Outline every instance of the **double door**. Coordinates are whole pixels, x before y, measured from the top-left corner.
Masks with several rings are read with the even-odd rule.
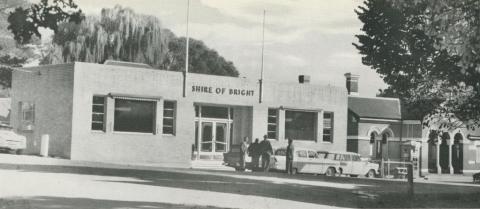
[[[208,121],[201,121],[201,130],[199,147],[200,152],[205,153],[223,153],[228,151],[229,133],[230,132],[229,127],[230,122],[210,120]]]

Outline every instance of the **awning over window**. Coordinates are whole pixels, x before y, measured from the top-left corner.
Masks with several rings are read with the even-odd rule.
[[[108,96],[117,99],[124,99],[140,101],[158,101],[162,99],[163,98],[159,96],[143,95],[128,94],[114,93],[109,93]]]

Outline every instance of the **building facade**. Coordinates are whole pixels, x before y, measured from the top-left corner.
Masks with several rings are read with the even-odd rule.
[[[424,150],[422,157],[423,161],[422,162],[422,173],[427,174],[431,173],[436,174],[472,174],[480,171],[480,131],[463,128],[452,128],[448,130],[439,131],[438,124],[434,124],[429,127],[426,127],[423,131],[422,149]]]
[[[20,133],[27,136],[27,153],[38,153],[40,149],[40,140],[43,135],[50,135],[49,155],[77,160],[128,163],[162,164],[167,166],[186,167],[190,165],[193,154],[202,159],[220,159],[223,153],[228,151],[232,144],[239,144],[243,137],[260,138],[265,135],[275,143],[284,143],[286,138],[292,138],[298,146],[306,146],[322,150],[345,150],[347,134],[347,92],[345,88],[327,85],[316,85],[305,82],[280,83],[268,81],[263,82],[261,103],[259,82],[239,78],[189,73],[184,81],[183,73],[151,69],[144,65],[137,65],[133,63],[109,62],[105,64],[97,64],[76,62],[71,64],[51,65],[27,68],[23,71],[14,71],[12,78],[12,126]],[[186,96],[183,96],[183,84],[185,80]]]

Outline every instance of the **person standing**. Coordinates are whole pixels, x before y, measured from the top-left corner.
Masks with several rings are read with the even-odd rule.
[[[294,147],[292,141],[292,139],[288,139],[288,145],[286,149],[286,172],[291,175],[292,173],[293,175],[293,168],[294,152]]]
[[[268,135],[264,135],[264,139],[260,144],[260,145],[262,152],[262,167],[265,173],[269,171],[270,163],[270,158],[273,153],[273,149],[270,142],[268,141],[267,136]]]
[[[250,144],[249,148],[248,146],[248,150],[249,156],[253,157],[252,158],[252,171],[254,171],[258,168],[259,164],[260,153],[259,150],[260,146],[259,144],[259,140],[260,139],[256,138],[254,143]]]
[[[249,138],[248,137],[244,137],[243,141],[240,148],[240,161],[241,169],[244,170],[245,170],[246,164],[245,160],[247,153],[248,146],[248,142]]]

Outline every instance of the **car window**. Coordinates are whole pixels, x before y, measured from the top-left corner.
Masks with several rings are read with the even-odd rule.
[[[325,159],[326,158],[327,159],[334,160],[335,156],[335,154],[330,153],[326,153]]]
[[[344,160],[347,161],[351,161],[351,155],[349,154],[345,154],[344,156]]]
[[[327,153],[323,152],[317,152],[317,157],[323,159],[323,158],[327,158]]]
[[[317,158],[317,153],[313,151],[308,151],[308,157],[311,158]]]
[[[307,158],[307,151],[303,150],[298,151],[296,152],[298,157],[305,158]]]
[[[357,155],[352,155],[353,159],[353,161],[361,161],[360,157]]]
[[[339,154],[335,154],[335,160],[340,160],[338,161],[343,160],[343,155]]]
[[[278,156],[286,156],[286,150],[284,149],[279,149],[275,151],[275,155]]]

